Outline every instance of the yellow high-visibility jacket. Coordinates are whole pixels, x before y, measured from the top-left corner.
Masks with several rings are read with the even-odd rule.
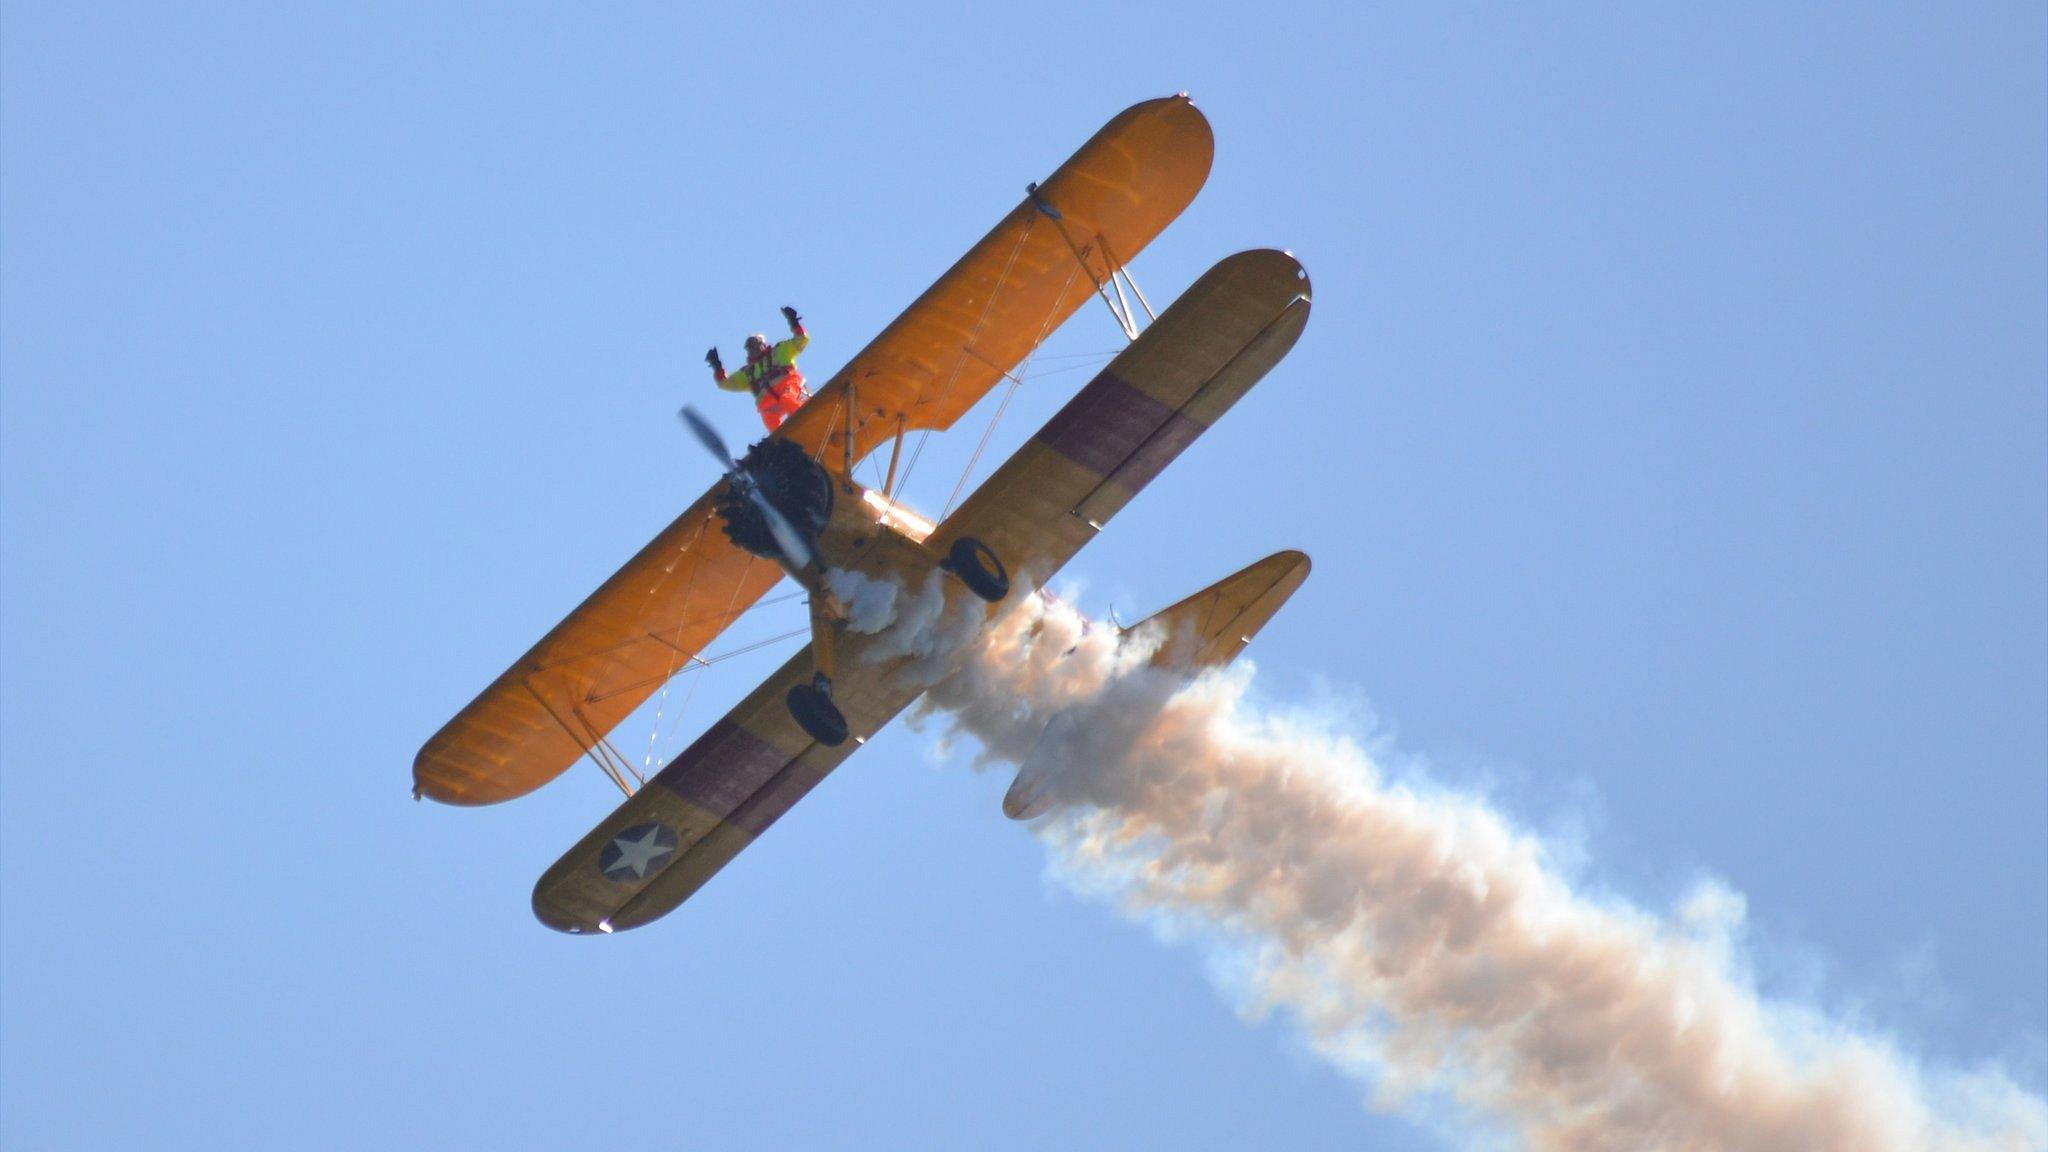
[[[808,346],[808,333],[797,335],[774,344],[764,361],[750,361],[740,369],[729,373],[716,383],[724,390],[750,392],[757,397],[795,370],[795,360]]]

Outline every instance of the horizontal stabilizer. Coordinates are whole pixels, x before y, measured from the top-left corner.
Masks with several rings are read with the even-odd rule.
[[[1305,553],[1290,550],[1276,553],[1148,618],[1130,631],[1136,633],[1160,627],[1166,632],[1152,665],[1185,674],[1230,664],[1305,581],[1312,565]],[[1057,801],[1063,764],[1034,754],[1026,758],[1001,803],[1005,815],[1014,820],[1030,820],[1049,812]]]
[[[1155,665],[1186,671],[1229,664],[1304,582],[1312,568],[1308,555],[1291,549],[1268,557],[1148,618],[1139,628],[1158,624],[1166,630],[1165,640],[1154,658]]]

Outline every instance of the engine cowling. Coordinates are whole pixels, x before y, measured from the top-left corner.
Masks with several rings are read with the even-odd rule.
[[[829,473],[797,444],[771,436],[752,445],[738,464],[745,476],[805,539],[814,542],[831,521],[835,486]],[[763,513],[738,486],[728,485],[715,506],[724,533],[736,545],[757,556],[780,560],[781,550]]]

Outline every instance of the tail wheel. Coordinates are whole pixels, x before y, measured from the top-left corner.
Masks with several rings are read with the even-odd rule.
[[[944,567],[957,577],[978,597],[992,604],[1004,600],[1010,589],[1010,580],[1006,568],[992,550],[976,538],[962,537],[953,543]]]
[[[819,743],[829,746],[839,746],[849,737],[849,727],[843,714],[830,698],[830,686],[823,676],[816,676],[811,682],[795,686],[787,692],[786,703],[793,717],[806,734]]]

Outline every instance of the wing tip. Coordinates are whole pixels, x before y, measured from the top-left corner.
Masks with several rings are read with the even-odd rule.
[[[1278,248],[1252,248],[1235,253],[1219,262],[1219,266],[1224,263],[1244,262],[1249,263],[1272,263],[1287,269],[1279,275],[1290,275],[1296,283],[1299,300],[1313,303],[1313,285],[1312,280],[1301,261],[1291,250]]]
[[[1312,558],[1305,552],[1298,549],[1285,549],[1273,554],[1268,559],[1272,561],[1284,561],[1288,567],[1288,574],[1292,575],[1297,571],[1304,579],[1313,570]]]
[[[1175,94],[1143,100],[1129,107],[1108,122],[1097,134],[1096,140],[1121,135],[1140,120],[1154,121],[1143,130],[1146,136],[1157,141],[1160,156],[1177,155],[1191,164],[1184,179],[1189,185],[1180,206],[1183,210],[1204,184],[1213,166],[1215,143],[1214,129],[1207,117],[1184,90]]]
[[[608,935],[615,930],[608,920],[590,922],[568,915],[544,902],[545,890],[537,886],[532,898],[532,910],[537,921],[547,928],[570,936]]]
[[[1298,549],[1284,549],[1268,556],[1248,567],[1237,575],[1242,576],[1269,571],[1273,573],[1267,587],[1267,595],[1279,591],[1283,601],[1304,583],[1312,571],[1312,561],[1308,554]]]
[[[507,788],[499,781],[458,770],[441,757],[435,744],[431,742],[419,752],[414,761],[412,795],[415,800],[426,799],[453,806],[478,807],[500,803],[529,794],[546,781],[519,788]]]

